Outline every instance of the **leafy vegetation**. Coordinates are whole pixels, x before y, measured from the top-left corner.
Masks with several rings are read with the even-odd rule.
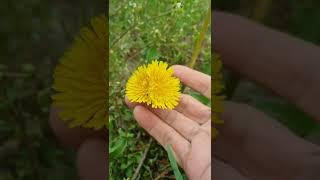
[[[109,43],[110,48],[109,65],[109,175],[111,179],[124,179],[128,178],[137,179],[151,179],[174,178],[173,173],[168,160],[167,152],[139,127],[133,119],[131,110],[127,108],[124,102],[125,90],[126,81],[134,69],[139,65],[151,62],[153,59],[157,59],[168,62],[169,65],[178,64],[186,64],[190,61],[193,49],[206,13],[209,6],[209,1],[205,0],[186,1],[172,0],[157,1],[155,0],[145,0],[125,1],[111,0],[109,3],[110,8],[109,19],[109,30],[110,34]],[[203,46],[200,57],[195,67],[196,69],[206,73],[211,74],[211,46],[210,31],[208,31]],[[191,92],[205,102],[209,104],[209,101],[195,92]]]

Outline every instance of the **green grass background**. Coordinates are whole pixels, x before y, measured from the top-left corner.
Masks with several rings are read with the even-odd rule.
[[[153,0],[146,1],[146,0],[125,1],[111,0],[109,4],[110,5],[109,30],[110,34],[109,43],[110,48],[109,69],[109,156],[109,175],[110,179],[124,179],[133,177],[145,151],[148,149],[146,157],[138,174],[137,179],[174,179],[173,173],[169,163],[166,151],[143,130],[141,129],[133,118],[132,113],[126,106],[124,102],[125,90],[126,82],[133,71],[138,66],[144,64],[149,63],[154,59],[158,59],[166,62],[170,65],[177,64],[186,64],[190,61],[193,48],[209,5],[210,1],[206,0],[183,1],[175,0],[165,0],[161,1]],[[211,75],[211,31],[208,30],[200,57],[195,68]],[[207,102],[209,102],[198,94],[194,92],[189,92]]]

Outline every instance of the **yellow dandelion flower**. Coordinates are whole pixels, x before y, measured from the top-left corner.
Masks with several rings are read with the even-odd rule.
[[[173,76],[173,68],[171,67],[168,68],[168,64],[164,62],[155,60],[150,64],[140,66],[133,74],[129,79],[126,86],[126,94],[128,98],[131,102],[144,103],[152,106],[152,108],[168,109],[172,109],[176,107],[179,101],[180,97],[180,83],[179,79]]]
[[[61,59],[54,72],[54,81],[53,88],[55,92],[52,97],[54,105],[61,109],[61,111],[59,115],[61,119],[69,123],[70,127],[82,126],[83,127],[99,129],[108,126],[107,115],[107,102],[108,88],[106,76],[107,71],[106,62],[108,55],[108,47],[107,19],[104,15],[99,17],[96,17],[91,20],[91,27],[85,27],[81,29],[80,34],[74,41],[71,47],[64,55]]]

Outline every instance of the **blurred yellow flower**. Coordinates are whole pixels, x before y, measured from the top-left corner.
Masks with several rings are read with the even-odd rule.
[[[152,106],[152,108],[168,109],[172,109],[177,106],[180,99],[180,83],[179,79],[173,76],[173,68],[171,67],[168,68],[168,64],[164,62],[155,60],[150,64],[140,66],[133,74],[129,79],[126,86],[126,94],[128,98],[131,102],[144,103]]]
[[[53,104],[61,110],[59,117],[63,120],[69,123],[70,127],[80,126],[89,128],[100,129],[108,126],[107,113],[107,97],[108,93],[107,74],[107,69],[108,47],[107,18],[103,16],[92,18],[90,27],[85,27],[81,29],[80,34],[74,41],[71,47],[64,55],[61,59],[54,72],[54,81],[53,88],[55,92],[52,98],[54,102]]]

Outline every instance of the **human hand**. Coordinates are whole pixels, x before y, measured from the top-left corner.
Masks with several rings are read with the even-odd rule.
[[[221,59],[226,67],[247,77],[270,89],[277,94],[285,98],[310,115],[316,120],[320,122],[320,86],[319,82],[320,78],[320,48],[314,45],[267,28],[235,15],[215,12],[213,24],[214,47],[216,52],[221,55]],[[320,147],[296,136],[275,120],[254,108],[247,105],[230,102],[225,102],[224,112],[221,116],[225,123],[218,128],[220,133],[212,148],[214,156],[212,170],[214,179],[219,180],[229,179],[244,180],[254,179],[265,180],[309,180],[320,179]]]
[[[184,170],[191,180],[207,180],[211,179],[211,108],[204,105],[189,95],[182,94],[178,106],[173,110],[164,110],[148,108],[140,104],[130,103],[126,97],[126,102],[128,106],[134,109],[133,112],[135,118],[139,124],[165,148],[167,144],[171,144],[176,159],[178,163]],[[202,73],[180,65],[173,66],[175,76],[181,80],[184,84],[210,98],[211,98],[211,77]]]
[[[50,116],[50,124],[53,131],[60,141],[64,147],[73,147],[77,149],[77,158],[76,156],[78,174],[82,180],[106,180],[108,175],[108,160],[107,145],[108,141],[107,134],[108,133],[106,130],[96,131],[90,129],[80,128],[69,128],[67,124],[61,120],[58,116],[59,109],[52,106]]]

